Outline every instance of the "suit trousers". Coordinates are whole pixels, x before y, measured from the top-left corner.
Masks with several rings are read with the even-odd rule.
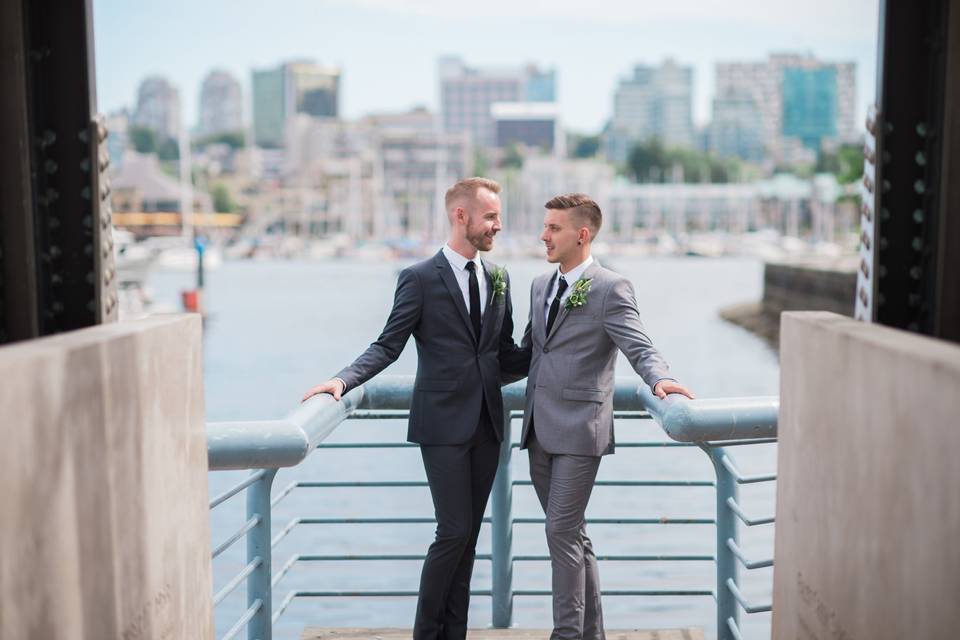
[[[476,546],[484,512],[497,470],[500,449],[484,399],[480,421],[472,440],[462,445],[420,445],[421,453],[434,505],[437,522],[435,540],[430,546],[422,569],[417,610],[413,633],[414,640],[464,640],[466,636],[471,580]]]
[[[547,452],[540,446],[531,422],[528,444],[530,474],[536,493],[545,513],[545,526],[552,571],[553,617],[554,626],[550,640],[604,640],[604,633],[598,567],[592,544],[586,533],[585,511],[594,485],[601,458],[596,456],[554,455]]]

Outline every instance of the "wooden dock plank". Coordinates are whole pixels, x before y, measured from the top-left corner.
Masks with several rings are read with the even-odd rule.
[[[393,628],[329,628],[309,627],[304,630],[301,640],[409,640],[412,634],[410,630]],[[704,640],[703,629],[691,628],[652,630],[632,629],[606,630],[607,640]],[[469,629],[467,636],[467,640],[548,640],[551,631],[547,629]]]

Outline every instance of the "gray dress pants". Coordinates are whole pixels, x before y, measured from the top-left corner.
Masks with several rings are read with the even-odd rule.
[[[604,640],[604,634],[597,560],[586,532],[585,511],[595,481],[601,458],[594,456],[552,455],[542,449],[532,428],[528,443],[530,472],[532,481],[546,517],[545,529],[552,569],[553,615],[554,627],[550,640]]]

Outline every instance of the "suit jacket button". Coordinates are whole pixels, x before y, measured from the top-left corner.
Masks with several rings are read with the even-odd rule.
[[[545,347],[543,349],[544,354],[545,353],[549,353],[549,348]]]

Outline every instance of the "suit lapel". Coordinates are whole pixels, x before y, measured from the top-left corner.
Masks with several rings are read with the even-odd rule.
[[[569,313],[569,311],[564,303],[560,308],[556,319],[550,333],[546,338],[547,341],[556,334],[564,320]],[[581,276],[581,279],[589,279],[593,278],[599,265],[594,258],[594,262],[585,270]],[[575,283],[569,283],[571,288]],[[587,304],[589,304],[589,293],[588,296],[588,300]]]
[[[486,337],[492,329],[492,325],[495,325],[496,314],[493,302],[493,289],[491,267],[487,262],[481,259],[484,274],[486,281],[486,301],[481,321],[481,332],[480,343],[482,344]],[[490,329],[487,325],[491,325]]]
[[[459,312],[470,335],[476,339],[466,306],[462,294],[451,266],[441,250],[435,258],[435,264],[441,279],[446,287],[453,300],[455,305]]]
[[[546,342],[545,313],[546,297],[551,289],[554,278],[554,276],[547,274],[540,278],[539,287],[534,296],[534,309],[533,320],[534,330],[539,333],[542,342]]]

